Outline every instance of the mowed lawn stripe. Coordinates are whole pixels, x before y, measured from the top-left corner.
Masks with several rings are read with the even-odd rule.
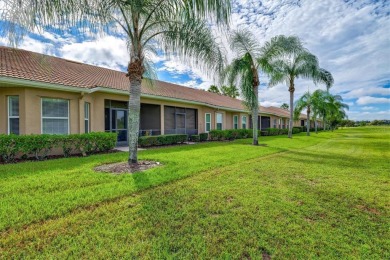
[[[309,139],[302,134],[290,140],[283,136],[270,137],[262,138],[261,143],[268,145],[256,147],[250,145],[250,139],[227,142],[215,142],[159,149],[152,149],[140,152],[140,158],[162,162],[164,166],[153,169],[141,174],[114,175],[94,172],[93,167],[102,164],[123,161],[127,160],[127,153],[120,153],[92,156],[85,158],[73,158],[5,165],[0,165],[0,231],[42,221],[48,219],[62,216],[76,209],[128,195],[141,190],[196,174],[203,171],[236,163],[242,163],[246,160],[284,151],[297,147],[305,147],[316,144],[325,140],[317,136]],[[334,134],[328,133],[322,135],[325,139]]]
[[[389,167],[390,152],[388,148],[390,139],[381,137],[384,133],[376,130],[354,129],[340,130],[334,139],[326,139],[317,145],[261,158],[255,158],[206,171],[188,178],[146,190],[110,203],[103,203],[87,210],[80,210],[56,219],[28,226],[24,229],[5,232],[0,235],[0,250],[5,258],[11,257],[100,258],[136,257],[150,258],[260,258],[265,254],[275,258],[350,258],[389,259],[390,238],[388,231],[389,205]],[[382,138],[381,142],[374,141]]]

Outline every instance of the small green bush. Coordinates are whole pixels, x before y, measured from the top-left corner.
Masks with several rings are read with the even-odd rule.
[[[266,128],[265,131],[267,131],[269,136],[274,136],[279,135],[279,129],[277,128]]]
[[[199,142],[200,140],[200,135],[191,135],[190,137],[190,141],[195,142]]]
[[[0,135],[0,149],[1,159],[5,162],[13,162],[17,157],[26,158],[33,157],[38,160],[45,159],[54,148],[62,148],[62,155],[68,158],[71,154],[80,152],[84,155],[100,152],[104,152],[112,149],[116,146],[117,137],[117,133],[99,133],[95,133],[64,135],[49,135],[45,134],[39,135]]]
[[[225,130],[212,130],[209,132],[210,138],[211,140],[218,141],[225,140]]]
[[[168,145],[187,142],[186,141],[188,140],[188,135],[182,134],[173,134],[169,135],[149,136],[143,136],[139,138],[138,143],[140,147],[160,146],[161,145]]]
[[[288,129],[279,129],[279,135],[287,135],[288,133]]]
[[[207,133],[201,133],[200,135],[199,133],[200,141],[200,142],[207,141],[209,136],[209,134]]]
[[[293,127],[292,129],[292,133],[295,134],[302,132],[302,128],[300,127]]]
[[[1,134],[0,137],[0,151],[1,159],[6,162],[13,162],[15,159],[18,153],[22,152],[21,151],[22,142],[17,142],[17,138],[20,136],[14,135],[9,135]]]

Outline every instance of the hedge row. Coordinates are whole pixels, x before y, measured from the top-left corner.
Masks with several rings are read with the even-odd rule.
[[[231,129],[229,130],[212,130],[209,132],[210,138],[210,140],[220,141],[223,140],[232,140],[239,139],[252,138],[253,134],[252,133],[252,129]]]
[[[172,134],[170,135],[147,136],[144,136],[139,138],[138,143],[140,147],[160,146],[161,145],[168,145],[187,142],[186,141],[188,140],[188,135],[184,134]]]
[[[287,135],[288,133],[288,129],[271,128],[267,128],[261,131],[261,136],[270,136],[283,135]]]
[[[56,148],[61,148],[63,157],[67,157],[73,154],[80,153],[84,156],[95,153],[109,151],[115,147],[117,139],[117,133],[99,133],[95,133],[64,135],[49,135],[45,134],[37,135],[8,135],[0,134],[0,151],[1,159],[5,162],[13,162],[18,157],[24,158],[24,159],[32,157],[38,160],[45,159],[52,150]]]
[[[203,142],[208,140],[208,133],[200,133],[202,134],[195,135],[191,135],[189,139],[191,140],[189,141],[196,142]]]
[[[293,134],[302,132],[306,132],[307,130],[306,126],[302,126],[300,127],[293,127]],[[315,132],[315,128],[311,127],[310,130],[310,132]],[[317,131],[322,131],[323,129],[324,128],[317,127]]]

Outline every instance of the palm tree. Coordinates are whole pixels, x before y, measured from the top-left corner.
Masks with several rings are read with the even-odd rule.
[[[303,45],[299,38],[294,36],[287,36],[281,35],[272,38],[270,42],[266,44],[264,48],[268,50],[276,49],[275,54],[268,61],[269,66],[265,67],[270,76],[269,86],[271,87],[281,83],[286,83],[290,94],[290,111],[289,130],[288,137],[292,138],[293,117],[294,105],[295,79],[299,78],[310,79],[317,83],[320,82],[330,81],[331,80],[325,76],[331,75],[326,70],[320,69],[317,57],[309,52]]]
[[[294,120],[298,120],[300,115],[302,111],[306,108],[307,118],[307,123],[306,127],[307,132],[307,136],[310,136],[310,128],[311,124],[310,120],[313,119],[315,123],[315,131],[317,134],[317,116],[323,113],[323,109],[327,109],[327,100],[328,92],[318,89],[311,94],[309,90],[303,95],[295,102],[294,115]],[[311,112],[313,112],[313,116],[311,118]]]
[[[328,91],[325,91],[318,89],[314,91],[311,98],[313,106],[313,119],[315,123],[315,133],[318,133],[318,129],[317,118],[322,117],[323,121],[323,125],[325,122],[324,115],[326,114],[327,104],[327,99]]]
[[[327,97],[327,108],[328,112],[327,115],[327,119],[329,122],[331,130],[333,131],[333,130],[341,120],[347,118],[346,111],[344,111],[349,109],[349,106],[345,103],[343,103],[343,99],[340,95],[336,95],[328,94]]]
[[[196,65],[210,74],[221,68],[223,57],[211,33],[208,22],[214,22],[218,24],[228,23],[230,11],[230,1],[226,0],[140,0],[125,1],[121,0],[105,0],[65,1],[29,0],[25,1],[9,0],[11,9],[4,13],[6,18],[11,20],[9,24],[17,23],[27,29],[54,24],[70,25],[79,22],[100,32],[104,33],[114,25],[118,26],[127,37],[130,57],[123,57],[129,60],[127,72],[129,79],[129,104],[128,108],[129,142],[129,165],[138,163],[137,152],[139,128],[141,83],[144,77],[154,78],[151,64],[148,58],[150,54],[155,53],[159,50],[174,54],[186,59],[192,65]],[[16,33],[21,30],[12,30],[12,25],[10,32]]]
[[[283,103],[280,107],[280,108],[288,110],[289,109],[289,105],[287,103]]]
[[[259,111],[258,94],[258,88],[260,83],[259,76],[259,69],[264,61],[262,50],[260,46],[251,32],[245,29],[240,29],[230,33],[229,38],[229,42],[231,49],[235,52],[237,57],[227,66],[222,75],[222,79],[228,82],[230,85],[237,84],[244,100],[245,105],[251,113],[252,117],[253,139],[253,145],[258,145],[258,115]]]
[[[294,115],[294,120],[299,120],[299,117],[302,111],[306,108],[307,112],[307,122],[306,126],[307,130],[307,136],[310,136],[310,116],[311,110],[313,103],[312,98],[312,94],[308,91],[303,95],[295,102]]]
[[[223,95],[228,96],[232,98],[237,98],[239,96],[239,92],[236,86],[235,85],[232,85],[228,86],[223,86],[221,87],[221,91]]]
[[[221,94],[220,93],[220,91],[218,87],[214,85],[211,85],[207,91],[213,93]]]

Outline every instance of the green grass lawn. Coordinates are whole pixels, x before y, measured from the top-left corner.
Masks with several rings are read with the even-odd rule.
[[[100,164],[126,160],[127,153],[122,153],[7,165],[0,165],[0,258],[145,258],[222,258],[257,259],[267,254],[274,258],[344,258],[389,259],[390,238],[389,234],[390,204],[390,128],[379,127],[342,129],[308,137],[303,134],[297,135],[291,140],[285,137],[261,137],[260,142],[266,146],[252,147],[249,139],[230,142],[217,142],[149,150],[140,152],[140,158],[161,161],[164,166],[131,175],[115,175],[94,172],[93,167]]]

